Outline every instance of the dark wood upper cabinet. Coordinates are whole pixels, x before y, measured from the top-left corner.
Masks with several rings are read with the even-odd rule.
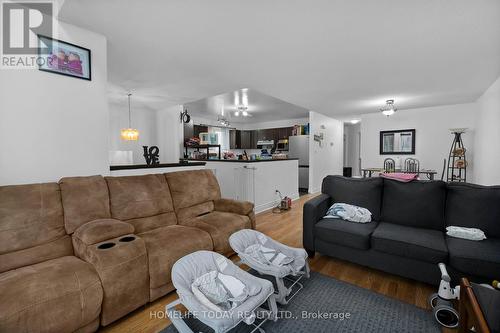
[[[278,129],[278,140],[284,139],[288,139],[290,135],[291,137],[293,133],[293,127],[284,127]]]
[[[241,144],[241,138],[240,131],[238,130],[231,130],[229,131],[230,145],[230,149],[239,149]]]
[[[257,149],[257,142],[263,140],[273,140],[275,147],[280,139],[288,139],[288,137],[292,135],[293,131],[293,127],[284,127],[282,128],[263,129],[253,130],[237,130],[233,129],[229,130],[230,149]],[[201,132],[207,132],[208,128],[205,126],[195,125],[193,131],[197,137]]]
[[[208,127],[206,126],[198,125],[194,125],[193,128],[193,136],[195,137],[199,137],[199,134],[204,132],[208,132]]]
[[[252,132],[254,131],[244,130],[240,132],[241,134],[241,149],[252,149],[253,147]]]
[[[257,149],[257,143],[259,139],[259,130],[252,130],[251,133],[251,149]]]
[[[264,139],[262,140],[274,140],[275,138],[275,129],[265,129],[264,132]]]
[[[192,137],[193,137],[194,132],[193,123],[191,120],[191,122],[183,124],[184,130],[184,142]]]

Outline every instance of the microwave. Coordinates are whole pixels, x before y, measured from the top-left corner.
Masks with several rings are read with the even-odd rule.
[[[289,147],[289,143],[288,139],[280,139],[282,140],[278,140],[277,145],[277,150],[281,150],[288,151]]]
[[[274,140],[260,140],[258,141],[257,142],[257,148],[260,149],[272,149],[274,146]]]

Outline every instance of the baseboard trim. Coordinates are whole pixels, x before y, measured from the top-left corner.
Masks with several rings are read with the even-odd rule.
[[[262,213],[271,209],[275,208],[276,204],[274,201],[273,202],[269,202],[255,206],[255,214]],[[298,192],[292,195],[288,196],[294,201],[298,199],[299,199],[299,194]]]

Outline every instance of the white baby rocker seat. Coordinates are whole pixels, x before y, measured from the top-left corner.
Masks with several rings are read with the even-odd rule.
[[[209,251],[198,251],[179,259],[172,267],[172,282],[177,291],[179,299],[166,306],[167,315],[177,330],[181,333],[194,333],[182,318],[182,314],[174,308],[181,303],[194,317],[213,329],[217,333],[227,332],[243,321],[247,324],[253,326],[252,332],[259,331],[263,333],[261,326],[268,319],[277,320],[277,309],[272,282],[254,276],[241,269],[228,259],[220,254]],[[255,324],[256,312],[259,312],[260,323]],[[259,307],[267,301],[269,310]]]
[[[276,280],[278,291],[276,297],[276,301],[282,304],[287,304],[304,286],[299,282],[303,277],[310,278],[310,271],[307,259],[308,257],[307,252],[303,249],[290,247],[280,243],[265,235],[257,231],[249,229],[245,229],[234,233],[230,236],[229,241],[230,245],[240,258],[242,263],[262,274],[273,276]],[[292,290],[295,285],[298,286],[297,290],[291,295]],[[284,285],[287,280],[288,286]]]

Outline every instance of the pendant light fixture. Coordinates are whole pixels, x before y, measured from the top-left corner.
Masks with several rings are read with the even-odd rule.
[[[394,100],[391,99],[386,101],[386,105],[382,108],[380,110],[384,116],[390,116],[394,114],[397,110],[394,105]]]
[[[122,129],[121,132],[121,136],[122,140],[129,141],[137,141],[139,136],[139,131],[136,129],[132,128],[131,123],[131,114],[130,99],[131,93],[127,93],[128,99],[128,103],[129,121],[128,128]]]

